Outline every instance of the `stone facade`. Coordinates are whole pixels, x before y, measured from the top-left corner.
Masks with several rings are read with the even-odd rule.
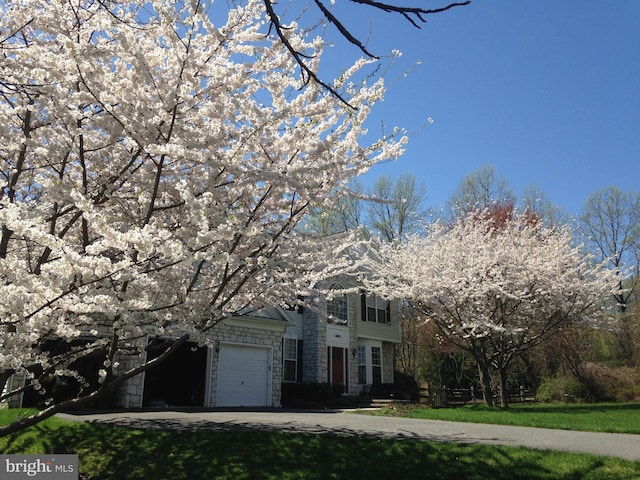
[[[318,314],[318,311],[326,310],[326,300],[317,301],[318,310],[308,308],[304,308],[301,319],[299,315],[297,320],[302,322],[303,355],[302,362],[303,366],[302,377],[302,383],[319,383],[326,382],[327,370],[327,360],[326,321],[321,321]]]
[[[383,383],[394,383],[394,368],[395,344],[387,342],[383,342],[382,345],[383,374]]]
[[[283,363],[282,358],[282,336],[284,329],[284,325],[277,329],[262,329],[255,326],[243,325],[236,325],[227,323],[216,326],[212,333],[216,339],[227,344],[237,344],[266,347],[271,349],[271,363],[270,367],[271,377],[271,406],[280,407],[281,383]],[[205,401],[210,407],[215,407],[217,395],[216,386],[218,385],[219,365],[219,349],[214,348],[212,352],[211,385],[209,396]]]
[[[144,373],[134,377],[123,383],[116,393],[115,402],[116,404],[125,408],[138,408],[142,407],[144,388]],[[115,360],[119,363],[118,370],[125,371],[140,365],[144,359],[142,355],[122,355]]]
[[[250,318],[237,318],[217,324],[208,334],[209,343],[207,357],[204,407],[216,407],[218,378],[219,352],[220,344],[242,345],[264,347],[270,350],[270,366],[271,379],[269,383],[271,391],[271,406],[280,406],[282,369],[282,336],[287,323],[284,319]],[[130,379],[122,385],[117,393],[115,401],[117,405],[127,408],[139,408],[143,406],[145,375],[144,373]],[[129,369],[141,364],[144,358],[136,356],[123,356],[117,360],[121,371]],[[170,357],[167,362],[171,361]]]

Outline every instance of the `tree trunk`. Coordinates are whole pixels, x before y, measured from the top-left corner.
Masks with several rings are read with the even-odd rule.
[[[482,389],[484,403],[488,406],[493,406],[493,395],[491,385],[491,380],[490,371],[488,367],[484,366],[478,361],[478,368],[481,387]]]
[[[0,398],[1,398],[7,383],[12,374],[14,373],[13,370],[5,370],[0,373]]]
[[[500,406],[503,408],[508,408],[509,396],[507,384],[507,368],[501,368],[498,370],[500,382]]]

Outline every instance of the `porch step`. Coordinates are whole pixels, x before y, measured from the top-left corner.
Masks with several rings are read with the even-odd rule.
[[[369,403],[369,406],[373,408],[379,408],[388,407],[394,404],[405,404],[412,403],[408,400],[393,399],[383,398],[372,398]]]

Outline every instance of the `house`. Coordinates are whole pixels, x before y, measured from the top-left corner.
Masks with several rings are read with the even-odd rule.
[[[367,394],[371,384],[394,383],[394,351],[401,338],[400,318],[398,312],[398,302],[385,300],[372,294],[350,289],[350,279],[343,279],[330,285],[330,289],[340,293],[330,298],[314,298],[315,308],[304,308],[300,311],[286,313],[292,324],[286,328],[283,341],[283,383],[329,383],[343,385],[345,395]]]
[[[251,314],[226,319],[214,327],[209,333],[210,347],[198,347],[194,344],[186,344],[163,363],[130,380],[120,392],[116,403],[126,408],[149,407],[199,406],[206,407],[279,407],[282,370],[282,338],[286,328],[292,324],[281,309],[274,308]],[[156,354],[151,344],[147,352],[147,356]],[[163,350],[159,348],[158,354]]]
[[[327,297],[318,296],[304,303],[312,306],[295,309],[271,308],[223,320],[208,332],[208,347],[199,347],[193,343],[182,346],[166,361],[124,383],[109,402],[125,408],[198,406],[203,407],[281,407],[281,383],[328,383],[342,385],[346,395],[366,394],[372,384],[394,382],[394,349],[402,341],[398,301],[388,301],[361,290],[353,278],[345,275],[328,282]],[[140,347],[146,347],[144,354],[148,360],[164,351],[165,341],[142,339]],[[44,396],[35,393],[27,393],[17,401],[12,400],[11,406],[37,406]],[[97,384],[97,359],[83,359],[87,380]],[[144,359],[131,354],[118,359],[121,371],[135,367]],[[58,389],[61,395],[77,393],[79,387],[71,385],[66,391]],[[23,379],[13,376],[13,386],[18,386]]]
[[[400,321],[397,302],[384,300],[371,294],[350,289],[348,293],[340,293],[330,298],[318,297],[310,300],[313,308],[303,307],[294,309],[274,308],[262,310],[258,314],[235,317],[218,324],[211,332],[212,346],[199,348],[194,345],[185,346],[174,354],[172,358],[141,376],[133,378],[120,393],[118,404],[128,408],[152,406],[257,407],[281,407],[281,383],[330,383],[343,385],[346,395],[366,394],[373,383],[393,383],[395,345],[400,343]],[[329,285],[334,291],[341,292],[351,287],[352,280],[344,278]],[[151,347],[146,355],[153,355],[155,350]]]

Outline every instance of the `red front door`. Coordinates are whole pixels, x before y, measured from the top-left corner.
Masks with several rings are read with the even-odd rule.
[[[346,390],[348,386],[347,381],[347,349],[336,347],[328,347],[328,379],[329,383],[340,384],[344,385]]]

